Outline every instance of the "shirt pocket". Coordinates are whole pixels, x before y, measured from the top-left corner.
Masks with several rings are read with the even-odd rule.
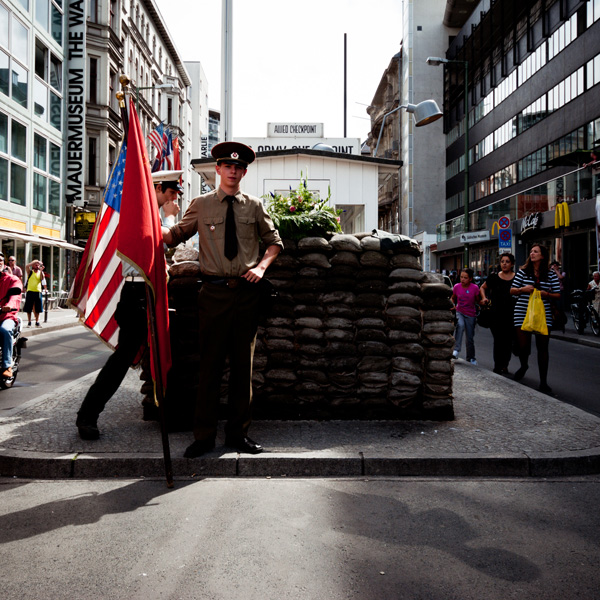
[[[225,219],[222,217],[205,217],[203,219],[205,236],[209,239],[223,239],[225,235]]]
[[[256,226],[256,219],[253,217],[239,217],[237,221],[237,236],[241,239],[257,239]]]

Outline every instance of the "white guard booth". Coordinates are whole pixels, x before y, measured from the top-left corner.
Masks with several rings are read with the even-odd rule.
[[[308,189],[319,193],[321,198],[326,198],[331,190],[331,205],[343,211],[341,218],[342,231],[347,234],[369,231],[378,227],[378,189],[380,181],[392,173],[396,173],[402,165],[401,161],[323,150],[294,148],[280,150],[257,152],[255,162],[250,165],[241,187],[244,192],[260,197],[274,193],[286,194],[298,187],[301,180],[306,180]],[[215,161],[212,157],[192,160],[193,167],[212,189],[218,185],[215,169]]]

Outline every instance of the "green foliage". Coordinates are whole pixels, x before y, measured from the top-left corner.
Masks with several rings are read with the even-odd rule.
[[[300,182],[296,190],[290,189],[289,195],[285,196],[271,193],[262,197],[268,200],[267,211],[271,217],[282,238],[297,240],[303,237],[314,236],[323,236],[341,232],[340,219],[341,210],[336,210],[328,205],[332,193],[329,187],[327,199],[320,200],[314,193],[308,190],[306,178]]]

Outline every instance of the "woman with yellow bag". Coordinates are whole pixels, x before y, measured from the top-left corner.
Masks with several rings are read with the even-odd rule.
[[[560,298],[560,283],[555,273],[549,269],[549,254],[548,249],[536,243],[530,250],[529,258],[514,277],[510,294],[517,296],[514,312],[514,322],[521,366],[515,374],[514,379],[519,382],[528,370],[528,359],[531,352],[531,336],[535,333],[540,381],[539,391],[550,394],[552,391],[547,382],[547,377],[549,361],[549,330],[552,325],[552,316],[550,300]]]

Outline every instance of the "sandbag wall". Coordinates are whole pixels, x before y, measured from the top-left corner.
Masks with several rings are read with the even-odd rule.
[[[406,237],[392,249],[382,249],[380,238],[367,233],[358,235],[335,235],[329,240],[322,238],[303,238],[298,243],[285,241],[285,249],[266,274],[281,293],[269,317],[264,318],[258,333],[254,363],[254,418],[269,419],[414,419],[449,420],[453,418],[452,383],[453,316],[450,310],[451,289],[442,282],[440,275],[422,272],[417,243]],[[184,424],[189,418],[196,392],[197,334],[196,304],[200,275],[194,250],[182,247],[177,250],[170,271],[170,306],[175,309],[172,344],[174,368],[169,381],[169,397],[172,408]],[[227,391],[227,373],[223,385],[224,399]]]

